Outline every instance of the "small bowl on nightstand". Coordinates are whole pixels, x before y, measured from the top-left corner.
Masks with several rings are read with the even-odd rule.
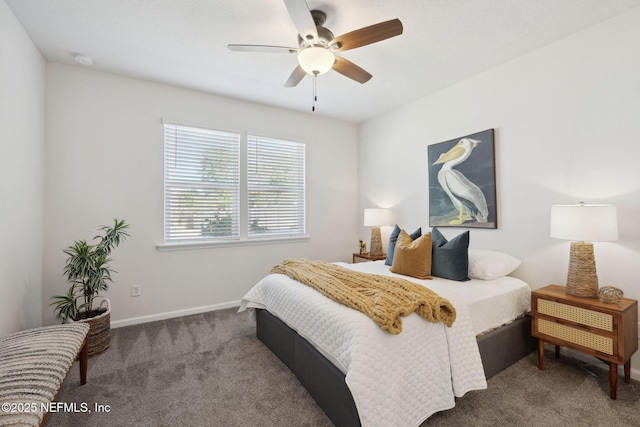
[[[623,291],[617,288],[609,286],[607,286],[599,289],[597,293],[599,300],[605,303],[615,303],[619,302],[624,295]]]

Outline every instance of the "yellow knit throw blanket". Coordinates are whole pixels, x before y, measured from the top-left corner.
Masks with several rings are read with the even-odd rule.
[[[400,316],[405,316],[415,312],[425,319],[433,323],[441,322],[450,327],[456,319],[456,311],[451,303],[428,288],[404,279],[358,272],[326,262],[300,259],[287,259],[272,269],[271,273],[280,273],[309,286],[331,299],[362,312],[371,318],[383,329],[392,334],[399,334],[402,330],[402,322]]]

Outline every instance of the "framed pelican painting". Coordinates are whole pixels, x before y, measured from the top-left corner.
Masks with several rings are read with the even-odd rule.
[[[494,129],[489,129],[484,131],[428,146],[429,194],[429,225],[441,227],[497,228],[497,223],[494,136]]]

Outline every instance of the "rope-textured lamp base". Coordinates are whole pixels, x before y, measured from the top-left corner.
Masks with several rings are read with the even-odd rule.
[[[576,296],[591,298],[597,298],[598,288],[598,281],[594,255],[593,244],[588,242],[575,242],[571,242],[569,267],[567,280],[566,293]]]
[[[382,247],[381,232],[380,227],[373,227],[371,233],[370,256],[379,256],[383,254]]]

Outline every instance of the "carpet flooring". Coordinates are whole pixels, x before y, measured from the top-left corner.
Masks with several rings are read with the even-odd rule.
[[[74,366],[59,394],[58,401],[70,405],[49,416],[47,427],[105,426],[333,426],[330,421],[292,374],[255,336],[255,324],[246,313],[237,313],[235,308],[114,329],[111,348],[89,360],[88,381],[83,387],[79,385],[78,367]],[[608,398],[608,372],[566,358],[556,359],[548,353],[544,371],[537,370],[537,357],[533,353],[489,380],[489,389],[471,392],[457,400],[455,408],[435,414],[423,423],[421,427],[444,426],[640,426],[640,382],[634,381],[628,386],[620,377],[617,401]]]

